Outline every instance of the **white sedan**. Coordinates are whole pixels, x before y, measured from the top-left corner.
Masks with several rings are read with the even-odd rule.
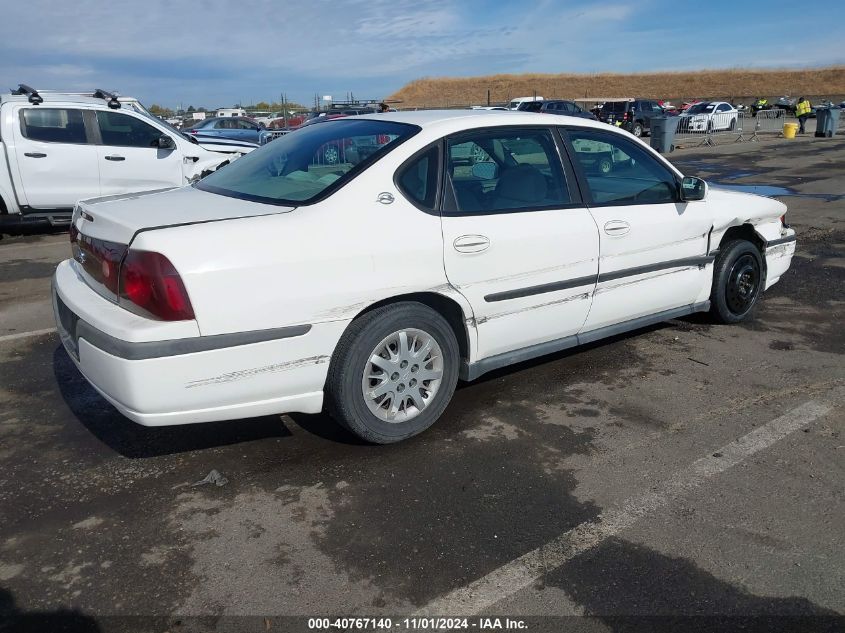
[[[694,104],[679,116],[678,129],[679,133],[694,132],[708,132],[734,130],[738,128],[739,111],[728,102],[714,102],[702,102]]]
[[[124,415],[144,425],[182,424],[293,412],[316,413],[323,410],[364,439],[384,444],[413,436],[433,424],[449,403],[458,379],[472,380],[491,370],[669,319],[708,310],[717,321],[729,323],[748,319],[762,294],[788,270],[795,248],[795,232],[784,223],[785,205],[772,199],[722,190],[682,173],[632,135],[586,119],[544,114],[484,111],[427,111],[351,117],[302,128],[259,149],[196,184],[172,191],[78,204],[70,233],[74,257],[59,265],[52,284],[56,318],[65,347],[85,377]],[[329,145],[343,151],[344,161],[327,165],[323,158]],[[609,156],[614,168],[601,169]],[[469,154],[477,160],[452,160]]]

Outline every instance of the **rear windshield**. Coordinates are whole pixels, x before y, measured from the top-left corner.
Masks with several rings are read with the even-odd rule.
[[[621,101],[615,102],[606,102],[602,107],[602,112],[626,112],[629,102]]]
[[[211,174],[196,185],[199,189],[232,197],[259,202],[290,205],[308,204],[317,200],[337,189],[373,162],[419,131],[417,126],[380,120],[344,119],[306,126],[279,138],[237,160],[223,169]]]

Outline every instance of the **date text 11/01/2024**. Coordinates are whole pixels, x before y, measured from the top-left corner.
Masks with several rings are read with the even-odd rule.
[[[433,631],[448,630],[524,630],[529,627],[524,620],[501,617],[458,618],[438,617],[415,617],[396,619],[383,617],[377,618],[356,617],[352,618],[308,618],[308,629],[317,631],[348,630],[429,630]]]

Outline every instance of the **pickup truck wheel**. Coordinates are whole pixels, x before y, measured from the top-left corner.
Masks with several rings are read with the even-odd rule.
[[[762,256],[757,246],[746,240],[731,240],[721,247],[715,264],[711,296],[711,314],[720,323],[738,323],[751,317],[764,285],[765,276]]]
[[[433,309],[416,302],[403,302],[378,308],[354,320],[342,337],[333,355],[326,383],[326,409],[332,417],[362,439],[375,444],[394,443],[421,433],[433,424],[444,411],[454,392],[458,377],[459,354],[457,339],[449,323]]]
[[[632,131],[633,135],[637,137],[642,137],[643,133],[643,127],[641,123],[638,122],[633,125]]]

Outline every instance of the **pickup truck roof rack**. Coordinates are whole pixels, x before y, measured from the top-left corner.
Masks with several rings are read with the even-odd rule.
[[[121,109],[121,104],[118,99],[117,95],[102,89],[96,89],[92,96],[95,98],[107,100],[107,104],[109,108],[114,109]]]
[[[43,99],[35,89],[25,84],[19,84],[18,90],[13,90],[11,94],[16,95],[28,95],[28,101],[35,105],[41,104],[43,101]]]

